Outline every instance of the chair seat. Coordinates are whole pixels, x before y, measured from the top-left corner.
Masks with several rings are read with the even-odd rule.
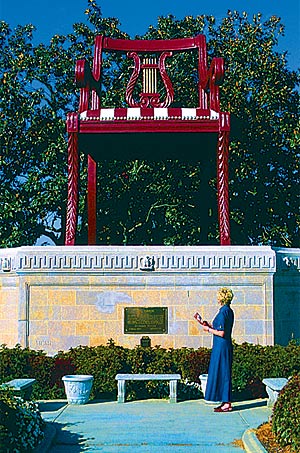
[[[83,121],[117,121],[155,120],[180,120],[184,121],[197,120],[204,120],[219,121],[219,113],[212,110],[196,108],[144,108],[138,107],[136,108],[101,108],[98,110],[88,110],[80,113],[80,120]]]

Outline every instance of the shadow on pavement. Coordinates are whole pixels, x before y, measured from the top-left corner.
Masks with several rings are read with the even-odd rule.
[[[45,402],[38,402],[38,407],[40,412],[53,412],[57,411],[61,409],[67,405],[67,402],[55,401],[49,401]]]
[[[234,404],[234,411],[238,411],[245,410],[253,408],[264,407],[264,406],[267,407],[267,402],[266,400],[262,400],[260,401],[253,401],[237,403]]]
[[[90,400],[86,403],[84,404],[85,406],[88,405],[92,405],[102,403],[113,403],[118,401],[115,399],[93,399],[95,400]]]
[[[56,430],[56,434],[51,447],[49,453],[57,451],[62,451],[67,452],[78,453],[86,451],[89,449],[88,442],[89,440],[93,441],[94,439],[93,437],[87,438],[80,434],[72,432],[72,426],[77,426],[79,423],[58,423],[56,422],[52,424]]]

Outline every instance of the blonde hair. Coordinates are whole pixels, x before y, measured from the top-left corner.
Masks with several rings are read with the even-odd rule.
[[[219,289],[218,294],[220,297],[220,301],[222,305],[230,305],[234,295],[231,289],[224,287],[223,287]]]

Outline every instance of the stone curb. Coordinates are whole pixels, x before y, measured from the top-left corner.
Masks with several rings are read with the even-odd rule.
[[[54,439],[56,435],[56,429],[53,425],[53,423],[50,423],[46,422],[46,426],[44,432],[45,435],[43,441],[35,448],[34,453],[47,453],[51,446]]]
[[[244,433],[242,437],[242,441],[244,445],[245,451],[248,453],[267,453],[267,451],[260,442],[257,437],[254,429],[249,429],[244,432]]]

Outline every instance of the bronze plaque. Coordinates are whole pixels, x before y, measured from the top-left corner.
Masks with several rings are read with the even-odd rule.
[[[166,334],[168,331],[168,307],[126,307],[124,314],[124,334]]]

